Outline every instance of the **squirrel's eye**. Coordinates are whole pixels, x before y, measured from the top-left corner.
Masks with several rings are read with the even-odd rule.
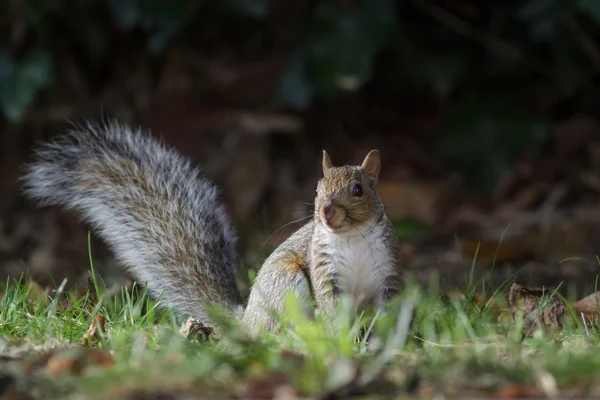
[[[352,193],[353,196],[358,197],[362,197],[363,193],[363,189],[361,185],[360,184],[356,184],[353,188]]]
[[[316,188],[314,193],[316,197],[318,195],[318,191]]]

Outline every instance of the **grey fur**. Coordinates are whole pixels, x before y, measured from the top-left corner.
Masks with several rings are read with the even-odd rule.
[[[234,310],[243,304],[236,283],[236,237],[222,205],[219,201],[217,189],[201,176],[187,159],[157,140],[125,126],[112,122],[100,126],[89,123],[76,127],[66,134],[49,143],[44,144],[36,153],[36,160],[29,165],[23,179],[24,194],[45,206],[60,206],[78,211],[86,222],[90,223],[98,234],[113,250],[118,260],[133,273],[137,280],[147,284],[148,291],[155,296],[162,294],[167,305],[182,313],[188,313],[207,325],[211,322],[204,310],[205,302],[216,302]]]
[[[400,253],[393,227],[385,214],[377,189],[378,153],[367,157],[372,172],[356,166],[332,167],[328,156],[324,152],[324,178],[319,181],[319,194],[315,202],[314,218],[292,235],[267,258],[259,271],[245,310],[236,283],[236,238],[216,188],[194,169],[188,160],[156,139],[114,122],[100,126],[89,123],[76,127],[66,134],[40,148],[22,180],[25,195],[41,204],[77,210],[113,250],[118,260],[132,272],[138,281],[145,282],[152,295],[162,294],[166,304],[179,312],[189,314],[204,324],[214,326],[205,310],[206,303],[216,303],[230,309],[249,335],[257,335],[264,329],[271,331],[278,328],[273,314],[282,311],[286,293],[295,292],[310,315],[310,300],[314,299],[318,308],[328,316],[342,291],[348,292],[363,304],[372,303],[379,307],[397,293],[401,286],[399,275]],[[349,232],[336,234],[327,231],[319,216],[321,203],[336,204]],[[361,203],[350,195],[353,182],[362,182],[366,193]]]
[[[258,334],[260,329],[275,330],[277,325],[273,315],[282,312],[286,292],[294,290],[307,314],[311,315],[310,300],[314,300],[317,309],[330,321],[334,319],[334,307],[342,294],[349,294],[356,300],[359,310],[370,303],[380,308],[398,293],[403,284],[400,278],[401,256],[399,242],[392,224],[387,216],[377,188],[377,177],[369,177],[357,166],[332,167],[328,155],[324,152],[324,170],[328,172],[318,183],[319,188],[315,204],[314,217],[276,249],[265,261],[256,278],[242,322],[251,334]],[[353,202],[348,203],[347,216],[357,218],[357,226],[350,222],[351,229],[348,235],[330,234],[324,227],[319,216],[320,203],[342,202],[348,199],[348,188],[354,181],[363,182],[368,188],[364,206],[368,212],[353,209]],[[353,254],[353,247],[361,247],[365,254]],[[353,276],[357,269],[368,276]],[[352,262],[360,261],[361,257],[367,262],[357,266]],[[360,286],[362,278],[367,283],[364,287]]]
[[[241,322],[251,336],[259,334],[261,329],[272,331],[277,329],[275,315],[282,312],[286,295],[291,292],[296,295],[304,306],[307,316],[311,314],[309,303],[312,296],[311,284],[308,274],[309,266],[308,262],[314,222],[310,221],[284,241],[264,262],[258,273],[250,293],[247,307]]]

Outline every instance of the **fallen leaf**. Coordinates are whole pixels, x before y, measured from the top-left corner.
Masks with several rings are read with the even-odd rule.
[[[68,348],[55,350],[49,353],[44,356],[46,360],[44,370],[45,374],[53,377],[66,374],[71,374],[78,375],[88,368],[93,367],[109,368],[113,366],[115,362],[111,355],[105,350],[97,348],[91,348],[79,347],[77,348]]]
[[[2,397],[1,395],[0,400],[29,400],[34,398],[24,393],[18,391],[14,389],[9,389],[3,392],[2,393]]]
[[[305,356],[303,354],[292,351],[284,348],[280,352],[280,356],[284,359],[293,360],[291,361],[298,362],[302,362],[305,360]]]
[[[593,323],[597,321],[600,314],[600,292],[596,292],[585,297],[576,302],[573,306],[573,308],[577,316],[581,318],[583,316],[588,321]]]
[[[195,339],[201,342],[207,341],[214,332],[214,331],[211,327],[205,326],[202,323],[191,317],[184,322],[184,323],[180,329],[179,333],[183,336],[188,339]]]
[[[97,314],[96,316],[90,325],[87,332],[82,336],[82,345],[91,345],[92,341],[100,339],[100,335],[105,331],[105,319],[101,314]]]
[[[533,397],[538,398],[542,396],[542,393],[533,388],[515,384],[508,384],[499,389],[496,393],[495,398],[498,399],[512,399],[531,398]]]
[[[515,283],[511,287],[508,301],[510,312],[515,320],[518,313],[523,313],[524,325],[523,330],[525,335],[532,335],[536,325],[542,328],[561,328],[564,323],[563,319],[564,315],[565,307],[561,300],[550,296],[551,292],[545,288],[527,288]]]

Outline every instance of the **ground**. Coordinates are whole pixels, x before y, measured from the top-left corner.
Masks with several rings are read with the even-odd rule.
[[[43,292],[33,283],[23,280],[5,287],[0,310],[0,387],[2,399],[60,398],[65,399],[191,399],[228,398],[251,399],[433,398],[462,396],[499,398],[596,396],[600,394],[600,349],[594,317],[598,309],[589,298],[587,309],[564,299],[557,292],[514,285],[496,290],[485,282],[465,282],[465,292],[439,293],[433,285],[426,288],[411,285],[381,314],[365,313],[355,320],[349,302],[340,302],[338,331],[329,330],[318,318],[313,322],[305,320],[291,298],[282,319],[282,333],[266,335],[255,341],[246,338],[220,310],[213,311],[223,329],[222,337],[183,336],[180,331],[183,316],[177,316],[138,290],[103,291],[101,283],[96,281],[95,290],[84,294]],[[573,318],[580,309],[590,318]]]

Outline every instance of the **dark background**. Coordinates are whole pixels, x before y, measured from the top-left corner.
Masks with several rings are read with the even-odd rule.
[[[598,271],[600,168],[600,136],[598,132],[600,53],[600,0],[525,0],[517,2],[452,0],[381,0],[347,1],[322,0],[118,1],[4,0],[0,6],[0,264],[4,279],[27,270],[42,284],[86,284],[89,269],[87,230],[74,214],[32,207],[19,196],[17,179],[36,142],[63,131],[71,120],[112,118],[148,129],[196,160],[222,189],[241,237],[242,268],[259,266],[261,260],[299,225],[282,226],[309,213],[314,187],[320,175],[321,149],[327,149],[334,163],[360,162],[370,148],[382,150],[381,193],[404,241],[407,271],[424,283],[436,272],[448,290],[465,284],[473,270],[474,283],[489,277],[496,285],[515,275],[521,284],[574,287],[583,292],[591,290]],[[95,265],[109,283],[122,283],[121,269],[113,265],[110,252],[95,240],[92,247]]]

